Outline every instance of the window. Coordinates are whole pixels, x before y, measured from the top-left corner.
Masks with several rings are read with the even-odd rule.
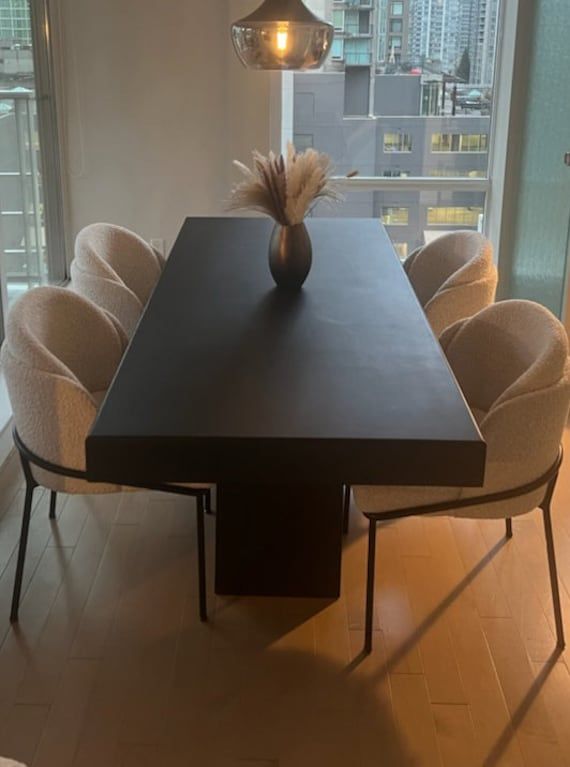
[[[488,135],[484,134],[434,133],[432,136],[432,152],[488,152]]]
[[[335,60],[342,60],[344,57],[344,39],[340,38],[334,38],[331,49],[331,58]]]
[[[332,15],[332,22],[335,30],[340,31],[344,30],[344,10],[333,10]]]
[[[503,0],[346,0],[341,1],[304,0],[310,9],[332,21],[334,10],[344,10],[346,36],[338,33],[331,55],[321,70],[293,73],[294,110],[282,133],[311,135],[314,147],[329,154],[339,178],[357,170],[358,176],[341,181],[346,202],[331,209],[319,203],[314,210],[314,216],[364,217],[397,221],[388,211],[408,210],[408,223],[389,223],[410,253],[446,228],[481,228],[492,181],[490,177],[492,114],[498,21]],[[457,74],[466,47],[470,55],[470,75],[467,82],[453,80],[441,73]],[[303,103],[310,93],[313,99],[310,111]]]
[[[382,210],[381,220],[384,225],[397,226],[408,225],[409,221],[409,209],[405,207],[383,207]]]
[[[33,35],[28,0],[0,0],[0,38],[2,42],[2,55],[0,63],[0,89],[2,93],[0,104],[0,229],[2,233],[1,308],[5,313],[16,298],[30,288],[44,283],[62,281],[65,275],[65,253],[60,180],[58,162],[55,110],[50,78],[51,55],[47,32],[49,27],[45,0],[37,0],[34,17],[37,34]],[[32,40],[39,45],[37,61],[41,62],[44,97],[39,102],[35,95],[36,83]],[[45,175],[41,172],[44,166],[48,169]],[[42,157],[50,158],[42,164]]]
[[[303,151],[309,148],[313,148],[313,135],[309,134],[301,134],[295,133],[293,139],[294,145],[298,151]]]
[[[458,226],[477,227],[479,223],[480,218],[483,214],[483,207],[428,207],[427,212],[427,224],[431,226]]]
[[[362,39],[354,38],[345,40],[345,46],[344,50],[345,56],[345,61],[348,66],[363,66],[370,65],[371,61],[371,47],[369,39],[364,38]]]
[[[412,138],[410,134],[404,133],[389,132],[384,134],[384,153],[403,152],[412,152]]]

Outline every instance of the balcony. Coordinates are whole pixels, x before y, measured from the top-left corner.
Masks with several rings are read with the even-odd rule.
[[[334,8],[341,8],[352,9],[356,8],[361,9],[372,9],[374,6],[373,0],[334,0]]]
[[[0,247],[3,255],[1,268],[2,302],[5,307],[10,306],[21,293],[46,281],[47,273],[45,238],[39,162],[39,140],[37,126],[37,106],[34,92],[23,88],[10,90],[0,90]]]
[[[372,52],[349,52],[345,50],[345,62],[346,66],[370,66],[372,62]]]
[[[368,24],[364,29],[360,24],[347,23],[344,28],[344,32],[347,37],[351,37],[368,38],[372,37],[373,33],[373,24]]]

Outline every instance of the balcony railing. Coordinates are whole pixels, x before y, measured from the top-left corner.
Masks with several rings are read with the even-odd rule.
[[[362,29],[358,23],[353,23],[347,22],[344,28],[344,32],[347,36],[354,37],[371,37],[373,34],[373,26],[370,22],[365,29]]]
[[[45,239],[39,158],[39,145],[36,98],[32,90],[0,90],[0,247],[3,255],[0,278],[5,306],[10,304],[22,292],[45,281],[47,270],[45,255]]]
[[[372,9],[374,4],[372,0],[334,0],[334,7],[338,7],[353,8]]]
[[[344,57],[346,66],[367,66],[371,65],[372,57],[371,52],[347,52],[345,48],[345,53]]]

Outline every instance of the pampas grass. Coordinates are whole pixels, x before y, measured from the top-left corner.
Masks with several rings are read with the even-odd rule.
[[[332,165],[329,156],[311,148],[298,153],[293,144],[288,143],[286,160],[282,155],[276,155],[272,152],[266,157],[254,150],[252,169],[235,160],[234,164],[244,176],[244,181],[234,186],[227,210],[253,210],[267,215],[283,226],[301,224],[319,200],[339,201],[343,198],[331,182]]]

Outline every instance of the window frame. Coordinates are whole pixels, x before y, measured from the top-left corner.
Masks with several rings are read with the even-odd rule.
[[[59,110],[56,101],[56,70],[54,58],[54,27],[49,0],[29,0],[29,7],[33,61],[34,91],[27,106],[29,130],[36,130],[40,138],[39,162],[42,191],[43,221],[42,231],[45,235],[44,249],[47,265],[47,276],[49,284],[64,284],[68,278],[68,268],[64,184],[62,168],[62,148],[58,126]],[[0,270],[0,345],[3,341],[6,315],[8,310],[5,250],[0,220],[0,252],[2,256]],[[32,173],[35,173],[35,151],[30,154],[32,164]],[[32,102],[35,107],[35,114],[31,113]]]
[[[486,176],[481,178],[465,177],[442,177],[422,176],[392,177],[378,176],[334,177],[340,191],[347,193],[367,191],[388,192],[474,192],[485,193],[484,220],[483,233],[495,243],[495,260],[501,257],[502,246],[509,241],[502,228],[505,205],[505,174],[510,143],[510,124],[513,102],[514,67],[517,42],[519,38],[518,22],[521,11],[520,0],[502,0],[497,25],[497,45],[498,55],[495,64],[495,81],[489,133],[488,150],[489,158]],[[271,76],[271,106],[270,137],[272,145],[286,151],[286,141],[292,137],[293,113],[293,72],[274,72]]]

